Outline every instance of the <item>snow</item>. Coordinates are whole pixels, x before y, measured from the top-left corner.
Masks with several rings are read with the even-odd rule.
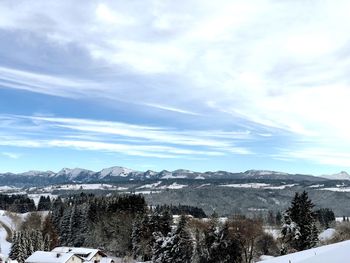
[[[153,188],[154,188],[158,186],[163,182],[159,181],[157,182],[152,184],[148,184],[138,187],[137,189]]]
[[[268,186],[263,188],[265,189],[269,189],[276,190],[280,189],[281,190],[286,188],[290,188],[299,185],[297,184],[286,184],[288,185],[273,186]]]
[[[71,169],[67,168],[63,168],[63,169],[59,171],[56,175],[57,176],[68,176],[70,180],[74,179],[80,175],[82,173],[86,173],[90,174],[95,173],[89,170],[78,168]]]
[[[44,191],[63,190],[97,190],[99,189],[104,190],[108,189],[119,190],[126,190],[129,188],[122,187],[118,187],[114,185],[109,184],[105,184],[101,183],[103,184],[72,184],[58,185],[54,185],[43,188]]]
[[[72,253],[65,253],[59,254],[59,257],[57,257],[57,254],[59,253],[53,252],[48,252],[40,251],[36,251],[28,258],[27,258],[25,262],[32,263],[63,263],[67,262],[70,258],[74,256],[74,254]]]
[[[173,176],[170,172],[170,174],[168,174],[162,177],[161,179],[185,179],[188,177],[184,175]]]
[[[203,184],[197,187],[198,188],[207,187],[205,186],[210,186],[212,184],[208,183],[207,184]]]
[[[198,176],[196,177],[195,178],[195,179],[200,180],[202,180],[206,179],[202,176]]]
[[[230,184],[220,185],[224,187],[242,188],[255,188],[253,189],[263,188],[269,186],[270,186],[270,184],[262,183],[248,183],[244,184]]]
[[[116,166],[114,167],[112,167],[104,169],[100,171],[100,178],[103,178],[109,175],[112,176],[118,176],[125,177],[129,175],[130,173],[135,172],[134,170],[122,167]]]
[[[154,191],[148,190],[150,191],[136,191],[135,194],[152,194],[155,193],[153,194],[157,193],[161,193],[161,191]]]
[[[288,262],[295,263],[342,263],[349,262],[350,241],[344,241],[337,243],[333,244],[319,247],[303,251],[290,254],[262,261],[259,262],[268,263],[290,263]]]
[[[340,188],[336,187],[331,187],[329,188],[323,188],[318,190],[322,190],[331,191],[338,192],[350,192],[350,187],[344,187]]]
[[[279,238],[281,234],[281,230],[276,228],[270,227],[266,227],[265,229],[264,227],[264,232],[273,236],[275,238],[273,239],[277,239]]]
[[[324,187],[324,184],[315,184],[317,185],[312,185],[308,187],[310,188],[317,188]]]
[[[82,256],[80,255],[87,255],[86,257],[84,256],[83,258],[88,261],[90,261],[99,251],[98,249],[79,247],[57,247],[53,249],[52,252],[59,253],[64,253],[68,254],[73,253],[79,255],[81,258]]]
[[[325,230],[319,234],[319,239],[320,241],[324,241],[332,238],[336,232],[337,231],[333,228],[329,228]]]
[[[343,222],[344,217],[343,219],[343,217],[336,217],[336,222]],[[346,219],[350,216],[345,216],[345,219]]]
[[[159,189],[181,189],[188,186],[188,185],[177,184],[176,182],[172,184],[171,185],[159,187]]]
[[[1,192],[12,191],[18,190],[21,188],[17,188],[12,186],[0,186],[0,190]]]
[[[0,241],[1,253],[7,257],[8,257],[11,247],[11,242],[10,244],[7,240],[6,242],[7,233],[6,231],[2,226],[0,229]]]
[[[286,188],[289,187],[289,188],[298,185],[296,184],[288,184],[284,185],[274,186],[270,184],[262,183],[246,183],[242,184],[230,184],[220,185],[224,187],[242,188],[262,189],[269,189],[276,190],[281,189],[281,190]]]

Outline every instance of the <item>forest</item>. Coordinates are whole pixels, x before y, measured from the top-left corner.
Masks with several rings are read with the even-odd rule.
[[[10,257],[21,263],[36,250],[49,251],[57,246],[91,247],[100,249],[111,255],[141,261],[164,262],[222,262],[251,263],[262,255],[281,255],[314,247],[319,245],[318,233],[333,224],[335,219],[334,214],[330,209],[314,209],[314,205],[306,192],[296,193],[289,207],[286,211],[275,213],[270,212],[264,217],[247,217],[243,215],[236,214],[223,220],[215,213],[208,217],[199,209],[188,206],[174,205],[152,207],[148,206],[143,196],[139,195],[123,195],[99,196],[83,193],[71,196],[63,199],[59,197],[52,200],[48,197],[42,197],[36,209],[40,211],[49,210],[48,214],[43,218],[40,213],[33,212],[28,215],[19,228],[12,236],[12,245]],[[272,234],[265,231],[266,225],[273,226],[280,230],[280,237],[276,239]]]

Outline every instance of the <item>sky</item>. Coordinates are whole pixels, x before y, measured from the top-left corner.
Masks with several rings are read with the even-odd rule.
[[[138,170],[173,170],[181,168],[199,171],[223,170],[236,172],[251,169],[264,169],[318,175],[350,170],[350,123],[349,119],[350,79],[350,1],[331,1],[227,0],[189,0],[181,1],[159,0],[95,1],[1,0],[0,8],[0,172],[21,172],[29,170],[48,170],[57,171],[64,167],[79,167],[97,171],[109,166],[122,166]]]

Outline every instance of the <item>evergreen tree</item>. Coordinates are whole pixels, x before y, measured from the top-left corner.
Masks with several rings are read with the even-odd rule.
[[[15,231],[12,236],[12,242],[11,249],[9,254],[9,258],[13,259],[11,260],[16,260],[18,256],[19,246],[19,236],[18,232]]]
[[[44,237],[44,242],[43,251],[51,251],[53,249],[51,245],[52,244],[52,240],[50,238],[49,234],[46,234]]]
[[[59,228],[60,238],[60,244],[65,246],[69,246],[70,245],[69,241],[70,243],[72,236],[71,216],[72,209],[69,207],[67,207],[64,211],[63,216],[61,220]]]
[[[224,225],[220,232],[219,233],[217,242],[215,242],[213,247],[212,250],[216,252],[212,253],[213,257],[217,260],[212,262],[229,263],[240,263],[242,260],[242,256],[241,258],[242,251],[239,240],[233,235],[230,235],[229,227],[228,224],[224,224]]]
[[[38,201],[38,206],[37,210],[39,211],[43,211],[50,210],[51,208],[51,200],[49,196],[45,197],[44,196],[40,196],[39,203]]]
[[[286,212],[284,225],[282,229],[282,234],[285,240],[287,234],[293,233],[292,230],[299,230],[295,232],[296,236],[289,236],[289,245],[295,250],[299,251],[311,248],[315,246],[318,242],[317,237],[318,231],[315,224],[315,215],[312,209],[313,209],[314,205],[311,200],[310,200],[306,191],[301,194],[296,193],[291,203],[291,205]],[[290,230],[288,233],[288,227]]]
[[[160,232],[157,234],[155,243],[153,256],[152,260],[156,263],[166,262],[183,263],[190,263],[192,258],[193,250],[193,241],[189,232],[187,229],[187,220],[185,216],[181,216],[179,223],[175,231],[164,238]]]
[[[45,248],[45,251],[50,251],[55,247],[59,245],[57,230],[54,225],[52,221],[52,215],[50,212],[45,218],[42,227],[42,235],[43,235],[45,240],[44,244]]]

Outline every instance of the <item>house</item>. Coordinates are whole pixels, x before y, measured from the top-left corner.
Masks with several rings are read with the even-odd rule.
[[[57,247],[52,250],[52,252],[59,253],[72,253],[77,256],[83,259],[83,261],[86,261],[94,263],[100,263],[102,259],[103,258],[107,258],[107,255],[100,250],[91,248],[75,247]]]
[[[73,253],[62,253],[52,252],[40,251],[36,251],[29,257],[25,260],[25,263],[82,263],[85,261],[80,257],[78,256]]]

